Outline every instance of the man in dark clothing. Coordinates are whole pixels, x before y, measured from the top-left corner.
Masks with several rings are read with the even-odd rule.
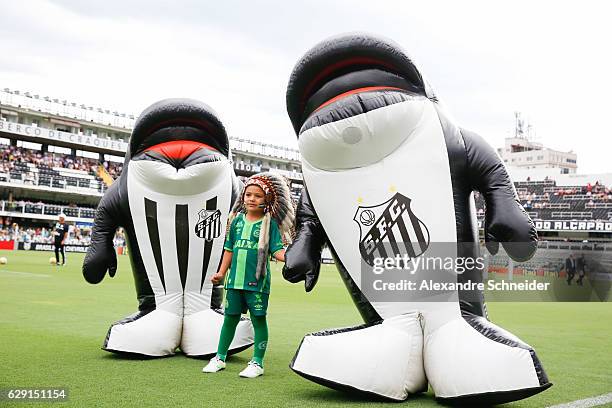
[[[583,253],[577,260],[577,270],[579,277],[576,282],[578,285],[583,286],[583,280],[585,276],[586,264],[585,259]]]
[[[575,275],[576,271],[576,262],[572,254],[571,253],[567,259],[566,258],[565,264],[565,268],[567,275],[567,281],[568,285],[571,285],[571,281],[572,281]]]
[[[56,261],[57,265],[65,266],[65,249],[64,251],[65,240],[67,239],[69,227],[67,223],[65,223],[65,215],[60,213],[59,218],[59,222],[55,224],[54,235],[54,241]],[[59,253],[61,253],[62,257],[62,263],[60,264]]]

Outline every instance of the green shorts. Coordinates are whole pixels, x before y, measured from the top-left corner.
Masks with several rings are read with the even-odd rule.
[[[230,315],[238,315],[243,314],[249,311],[251,316],[265,316],[267,312],[269,296],[269,294],[260,292],[251,291],[236,289],[226,289],[225,300],[225,314]]]

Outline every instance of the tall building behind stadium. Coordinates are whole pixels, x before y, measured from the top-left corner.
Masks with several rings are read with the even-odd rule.
[[[133,115],[5,88],[0,91],[0,147],[3,155],[0,164],[0,244],[2,249],[19,249],[42,250],[50,249],[52,241],[49,233],[60,213],[64,213],[71,227],[67,251],[86,251],[97,204],[110,184],[120,175],[130,133],[137,118]],[[517,133],[498,151],[513,178],[522,205],[536,223],[540,237],[549,242],[564,242],[597,243],[612,242],[612,173],[584,175],[577,172],[578,160],[576,153],[557,151],[532,142]],[[263,171],[272,171],[287,176],[295,199],[299,198],[303,183],[299,150],[248,139],[248,135],[230,136],[233,164],[237,175],[244,177]],[[484,220],[484,203],[476,193],[477,213],[481,228]],[[115,241],[121,249],[125,244],[120,230]]]

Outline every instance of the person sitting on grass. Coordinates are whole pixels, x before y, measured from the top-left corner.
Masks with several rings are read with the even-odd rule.
[[[254,356],[245,369],[238,374],[242,377],[253,378],[264,375],[263,360],[268,340],[268,330],[266,318],[271,283],[269,260],[270,256],[284,263],[283,235],[286,243],[290,243],[290,234],[295,216],[294,208],[287,182],[280,176],[270,173],[260,173],[249,178],[245,184],[241,199],[237,201],[228,220],[229,226],[225,243],[222,261],[218,271],[210,280],[215,284],[225,281],[225,295],[224,322],[221,330],[217,353],[202,370],[206,373],[213,373],[224,369],[228,350],[233,338],[242,313],[249,311],[254,330]],[[230,273],[225,280],[228,269]]]

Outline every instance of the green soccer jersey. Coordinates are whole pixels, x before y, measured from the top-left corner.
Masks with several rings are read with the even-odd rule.
[[[230,271],[226,279],[225,284],[225,289],[237,289],[267,293],[270,293],[270,288],[271,276],[270,272],[269,259],[267,261],[265,278],[256,279],[256,271],[258,255],[258,251],[259,235],[262,223],[262,219],[252,222],[248,221],[242,212],[235,217],[230,226],[228,235],[224,245],[225,250],[232,252],[232,259]],[[273,219],[270,223],[269,253],[273,255],[280,250],[283,249],[283,245],[278,225]]]

